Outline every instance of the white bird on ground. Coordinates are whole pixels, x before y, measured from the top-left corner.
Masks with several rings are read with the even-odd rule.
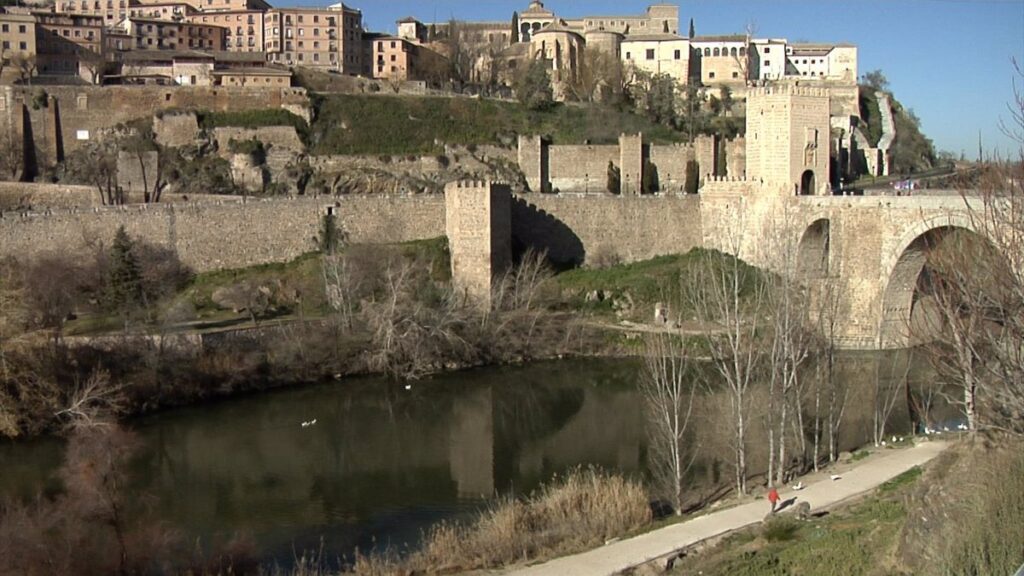
[[[964,431],[968,430],[968,426],[966,424],[962,423],[958,425],[958,429],[962,431]]]
[[[897,442],[897,437],[895,436],[893,436],[891,440],[893,444]]]
[[[804,489],[804,487],[802,483],[802,480],[795,485],[794,485],[790,488],[795,491],[799,491]]]
[[[950,431],[949,427],[947,426],[946,425],[943,429],[943,431],[948,432]]]
[[[406,384],[404,387],[404,389],[408,391],[412,389],[412,385],[410,384]]]
[[[315,425],[317,423],[317,419],[313,418],[315,419],[313,419],[309,421],[305,421],[301,423],[301,427],[305,428],[308,427]]]
[[[841,477],[841,476],[837,474],[833,474],[829,476],[832,481],[836,481],[842,478]]]
[[[886,441],[884,440],[883,439],[880,443],[881,446],[884,447],[887,445]]]

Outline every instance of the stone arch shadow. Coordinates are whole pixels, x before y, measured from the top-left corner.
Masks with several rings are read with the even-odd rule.
[[[513,259],[518,259],[527,249],[546,250],[549,262],[557,270],[565,270],[582,265],[586,258],[586,250],[582,241],[570,227],[553,215],[522,198],[514,197],[511,206],[512,234],[512,247]]]
[[[830,272],[831,246],[831,220],[827,217],[823,216],[814,219],[804,230],[798,242],[797,267],[798,277],[805,280],[819,279],[828,276]]]
[[[925,220],[915,225],[902,235],[896,246],[896,251],[886,255],[882,267],[884,283],[881,296],[881,307],[877,338],[878,349],[905,348],[923,342],[921,334],[915,333],[914,318],[917,302],[919,279],[927,262],[929,249],[938,245],[952,234],[966,232],[994,248],[989,239],[975,225],[968,214],[950,214]]]

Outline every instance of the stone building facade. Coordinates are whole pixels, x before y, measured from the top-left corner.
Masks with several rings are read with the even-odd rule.
[[[458,289],[467,297],[489,307],[496,280],[511,266],[511,188],[507,185],[485,181],[461,181],[449,184],[445,189],[445,227],[449,245],[453,281]]]

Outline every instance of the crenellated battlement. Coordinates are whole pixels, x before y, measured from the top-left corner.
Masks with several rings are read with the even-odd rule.
[[[811,97],[830,98],[830,92],[828,88],[787,84],[777,84],[775,85],[749,88],[747,92],[748,100],[752,98],[780,96],[788,96]]]

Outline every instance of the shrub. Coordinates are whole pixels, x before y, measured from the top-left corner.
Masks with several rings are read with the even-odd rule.
[[[783,516],[773,518],[763,524],[762,531],[762,536],[769,542],[778,542],[789,541],[795,539],[799,528],[799,524],[797,520],[790,516]]]
[[[651,514],[646,493],[639,483],[616,475],[609,475],[593,469],[576,469],[523,500],[507,498],[501,500],[469,524],[441,523],[430,530],[421,550],[407,559],[401,567],[394,557],[362,557],[359,573],[393,573],[400,568],[406,572],[421,573],[450,573],[499,567],[527,560],[545,559],[599,545],[610,538],[623,535],[650,522]]]

